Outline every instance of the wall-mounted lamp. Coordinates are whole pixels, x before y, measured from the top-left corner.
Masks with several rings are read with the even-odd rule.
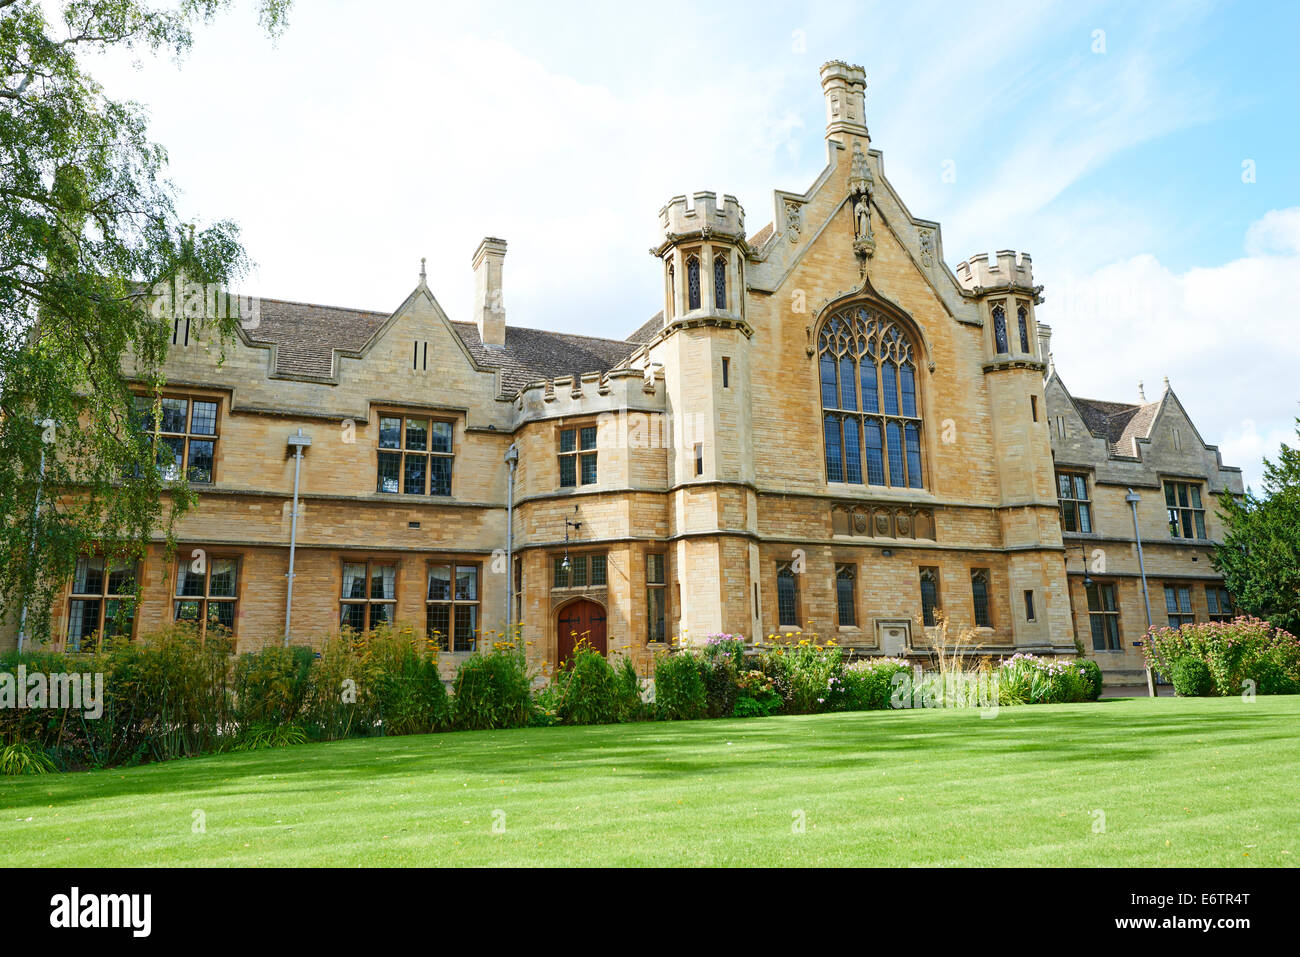
[[[576,531],[581,528],[582,522],[570,520],[566,516],[565,523],[565,552],[561,566],[567,574],[570,567],[570,561],[568,551],[568,547],[570,539],[569,534],[569,529],[572,528]],[[575,514],[579,506],[575,505],[574,508]]]

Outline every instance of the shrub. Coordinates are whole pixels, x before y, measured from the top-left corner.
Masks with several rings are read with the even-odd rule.
[[[643,701],[641,679],[630,657],[624,656],[617,669],[618,693],[621,705],[620,721],[639,721],[649,719],[653,714],[652,708]]]
[[[21,741],[16,741],[0,747],[0,774],[5,775],[36,774],[45,774],[55,770],[55,764],[43,749]]]
[[[733,710],[732,716],[739,718],[766,717],[776,714],[782,706],[783,702],[779,694],[774,691],[768,691],[755,694],[744,693],[738,694]]]
[[[1086,700],[1095,701],[1099,699],[1103,690],[1103,673],[1098,663],[1091,659],[1080,659],[1076,663],[1087,682]]]
[[[698,658],[690,650],[680,650],[674,653],[661,657],[657,663],[655,675],[655,700],[657,717],[666,720],[687,720],[705,717],[708,705],[707,691]]]
[[[412,633],[373,632],[361,643],[366,707],[377,715],[380,729],[384,735],[423,734],[446,728],[449,718],[449,700],[438,667],[437,646],[429,642],[417,643]]]
[[[314,655],[312,649],[301,646],[270,646],[257,651],[242,655],[236,663],[234,681],[236,719],[242,733],[257,727],[272,727],[295,722],[301,717],[307,697],[309,676]]]
[[[454,726],[460,729],[480,729],[522,727],[529,723],[531,704],[531,680],[523,657],[512,649],[495,650],[485,653],[476,653],[462,661],[454,679],[452,713]]]
[[[1208,665],[1198,657],[1186,656],[1179,659],[1171,669],[1171,678],[1176,694],[1185,697],[1198,697],[1209,696],[1214,693],[1214,683]]]
[[[556,676],[554,684],[561,689],[555,713],[563,724],[603,724],[616,723],[621,720],[625,709],[622,684],[606,657],[580,640],[572,658]]]
[[[1035,704],[1080,702],[1090,700],[1096,684],[1092,675],[1080,662],[1058,658],[1045,658],[1029,654],[1017,654],[1001,663],[997,671],[1000,703],[1008,705],[1031,703]]]
[[[1229,622],[1214,622],[1186,625],[1179,629],[1163,628],[1146,635],[1144,650],[1149,666],[1164,678],[1172,681],[1175,667],[1184,659],[1194,658],[1207,664],[1217,694],[1227,696],[1241,694],[1248,680],[1254,683],[1256,692],[1265,694],[1300,693],[1300,639],[1257,618],[1239,617]]]
[[[301,726],[294,724],[254,724],[242,730],[232,746],[232,750],[239,752],[263,750],[305,743],[309,740],[307,734]]]
[[[776,691],[773,679],[759,670],[747,670],[741,672],[735,679],[736,697],[731,714],[735,717],[765,717],[779,712],[784,704],[782,696]]]
[[[709,718],[718,718],[732,716],[737,698],[737,682],[736,669],[732,659],[726,656],[701,656],[699,662],[706,692],[706,713]]]
[[[528,726],[533,727],[551,727],[560,724],[559,707],[562,690],[556,683],[552,682],[533,693],[533,697]]]
[[[912,668],[905,660],[893,658],[867,658],[853,663],[845,669],[843,678],[845,687],[845,710],[881,710],[890,708],[896,674],[911,675]]]
[[[327,639],[312,663],[309,679],[309,689],[303,712],[303,726],[309,737],[318,740],[338,740],[354,735],[369,735],[379,726],[379,715],[374,697],[362,693],[371,680],[361,639],[345,634]]]
[[[822,646],[814,643],[815,636],[801,639],[797,633],[792,637],[797,643],[777,644],[759,656],[760,668],[772,678],[784,701],[784,712],[792,714],[805,714],[842,709],[847,697],[843,682],[844,667],[842,649],[830,645]]]

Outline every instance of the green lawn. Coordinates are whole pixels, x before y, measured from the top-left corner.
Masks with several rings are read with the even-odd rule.
[[[1235,699],[1126,699],[1093,704],[1005,708],[991,721],[972,711],[924,711],[470,733],[349,741],[79,774],[0,779],[0,865],[889,865],[1296,865],[1300,855],[1300,698],[1260,698],[1252,704]],[[195,810],[205,814],[206,833],[194,833]],[[796,834],[797,811],[806,827]]]

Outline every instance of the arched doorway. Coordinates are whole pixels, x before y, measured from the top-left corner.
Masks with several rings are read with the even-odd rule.
[[[557,617],[557,664],[571,660],[578,641],[585,639],[586,643],[603,655],[607,653],[606,632],[606,618],[604,608],[594,601],[580,599],[563,606],[559,611]]]

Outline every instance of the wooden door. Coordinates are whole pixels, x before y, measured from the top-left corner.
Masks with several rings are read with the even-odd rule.
[[[607,653],[606,636],[606,619],[604,609],[595,602],[583,599],[575,601],[565,606],[559,611],[557,619],[558,652],[557,663],[561,664],[572,660],[574,650],[578,642],[585,639],[586,644],[603,655]]]

